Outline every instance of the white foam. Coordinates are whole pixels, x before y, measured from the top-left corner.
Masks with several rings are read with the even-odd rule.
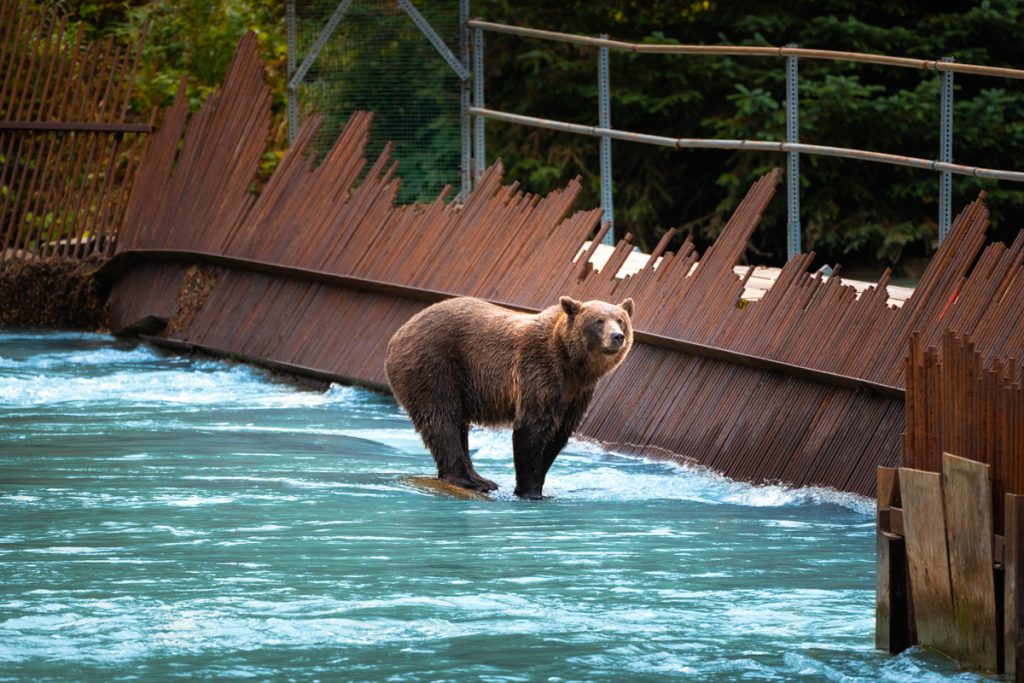
[[[170,533],[172,536],[182,538],[190,538],[198,536],[204,536],[208,535],[208,532],[199,530],[176,527],[168,525],[154,525],[151,529],[152,531],[157,532]]]
[[[10,494],[6,495],[0,495],[0,503],[12,503],[16,504],[29,503],[34,503],[40,500],[38,496],[19,494]]]
[[[608,501],[676,500],[715,504],[729,504],[753,507],[776,507],[833,504],[867,515],[874,515],[875,501],[857,495],[819,487],[797,488],[774,484],[757,485],[731,480],[704,467],[671,463],[615,453],[589,440],[572,439],[556,461],[546,480],[544,494],[552,499],[593,502]],[[511,429],[472,429],[469,436],[469,444],[473,460],[481,474],[496,481],[501,488],[495,497],[500,500],[510,498],[514,483]]]
[[[545,485],[545,493],[557,498],[592,501],[609,500],[622,501],[645,500],[682,500],[713,504],[730,504],[753,507],[777,507],[801,505],[834,504],[865,514],[873,514],[875,503],[859,496],[821,488],[793,488],[777,485],[756,485],[734,481],[705,469],[670,465],[659,463],[647,463],[647,469],[600,466],[561,475],[557,460]],[[651,471],[659,467],[662,471]]]
[[[326,392],[301,389],[289,384],[269,381],[261,371],[245,365],[216,360],[197,360],[179,357],[167,357],[145,345],[130,349],[103,347],[85,350],[77,349],[39,354],[20,360],[3,355],[0,359],[0,368],[12,371],[0,376],[0,407],[38,407],[58,404],[210,406],[283,408],[309,408],[376,403],[380,398],[365,390],[333,384]],[[35,335],[21,336],[4,333],[0,341],[44,339],[51,342],[56,337]]]
[[[165,504],[178,507],[197,507],[207,505],[219,505],[234,502],[236,499],[226,496],[207,496],[193,495],[181,497],[177,496],[166,495],[157,497],[157,500]]]

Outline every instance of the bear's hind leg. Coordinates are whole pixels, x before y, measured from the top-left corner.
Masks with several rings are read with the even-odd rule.
[[[473,480],[484,488],[480,490],[490,491],[495,491],[500,487],[493,481],[480,476],[473,467],[469,453],[468,440],[469,425],[464,424],[461,429],[462,447],[463,453],[470,477]]]
[[[463,488],[482,491],[494,490],[487,485],[497,486],[479,476],[473,468],[468,456],[468,450],[464,450],[466,442],[463,437],[466,428],[456,422],[445,420],[436,422],[429,427],[419,430],[426,446],[434,457],[437,467],[439,479]]]

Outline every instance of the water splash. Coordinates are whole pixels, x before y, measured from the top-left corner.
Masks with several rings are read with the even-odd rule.
[[[730,504],[757,507],[775,507],[801,505],[837,505],[865,515],[874,515],[875,501],[857,495],[818,487],[795,488],[782,485],[757,485],[733,481],[706,468],[623,455],[605,449],[591,441],[572,439],[556,461],[545,486],[545,494],[555,499],[594,501],[682,500],[714,504]],[[479,470],[512,464],[511,431],[500,429],[473,429],[470,434],[470,451]],[[514,473],[508,467],[498,470],[499,476],[514,482]]]

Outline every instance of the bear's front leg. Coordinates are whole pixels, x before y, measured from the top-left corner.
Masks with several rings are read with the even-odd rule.
[[[550,430],[538,425],[522,425],[513,429],[513,450],[516,481],[515,495],[523,498],[534,499],[541,499],[545,473],[544,460],[544,450],[550,435]]]

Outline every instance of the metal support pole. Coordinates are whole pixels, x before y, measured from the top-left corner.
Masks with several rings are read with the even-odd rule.
[[[612,190],[612,175],[611,138],[604,134],[600,139],[600,167],[601,203],[605,221],[612,225],[606,233],[603,242],[608,245],[614,245],[614,212]],[[599,127],[603,129],[611,129],[610,106],[609,52],[606,47],[600,47],[598,51],[598,86],[599,108]],[[601,39],[608,39],[608,34],[600,34]]]
[[[399,6],[412,20],[446,63],[450,66],[460,79],[465,80],[469,78],[469,71],[463,63],[459,61],[429,23],[409,0],[396,0]]]
[[[474,107],[484,108],[484,35],[482,29],[476,28],[474,32],[473,43],[473,97]],[[486,165],[485,154],[484,117],[477,115],[474,119],[474,144],[475,156],[473,170],[474,184],[479,181]]]
[[[787,260],[791,260],[801,252],[800,190],[799,153],[791,150],[788,154],[787,177]],[[788,55],[786,66],[786,100],[787,142],[799,143],[798,78],[798,57]],[[790,47],[797,47],[791,43]]]
[[[941,99],[940,108],[941,112],[939,161],[951,164],[953,156],[953,102],[954,98],[953,77],[953,71],[943,71],[941,75]],[[938,239],[940,244],[948,234],[951,225],[952,199],[952,173],[948,171],[940,171],[938,230]],[[942,61],[947,62],[953,62],[953,57],[944,57]]]
[[[301,63],[289,77],[288,86],[289,91],[297,90],[299,85],[340,23],[344,15],[352,4],[352,0],[342,0],[337,6]]]
[[[471,121],[469,110],[471,102],[471,85],[468,79],[460,79],[460,180],[461,190],[457,201],[464,202],[468,199],[472,186],[471,169],[472,144]],[[461,61],[468,74],[470,68],[470,30],[467,25],[469,18],[469,0],[459,0],[459,19],[460,53]]]
[[[296,35],[296,13],[295,0],[287,0],[286,5],[287,58],[287,77],[290,82],[296,70],[296,54],[297,50]],[[295,90],[290,85],[287,89],[287,104],[288,138],[289,147],[293,144],[297,133],[297,98]]]

